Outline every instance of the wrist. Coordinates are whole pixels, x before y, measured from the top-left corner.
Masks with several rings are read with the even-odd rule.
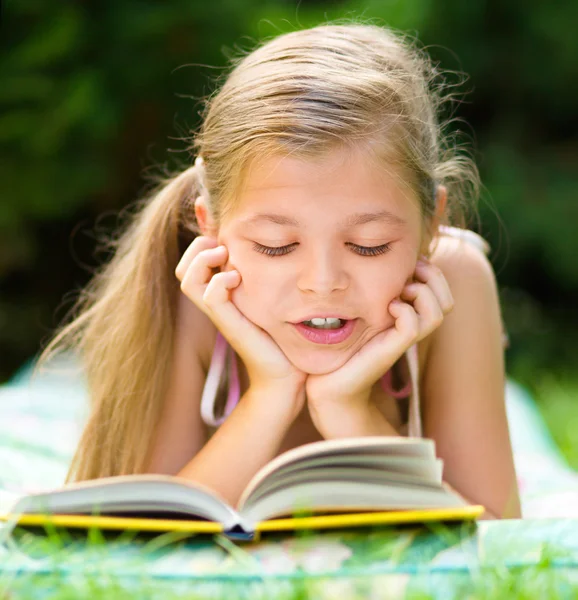
[[[291,423],[301,411],[305,400],[305,392],[304,385],[292,385],[284,384],[282,385],[269,383],[261,385],[251,385],[242,400],[245,404],[249,405],[255,410],[278,419],[287,420]]]
[[[387,420],[373,403],[360,401],[356,403],[336,403],[332,406],[327,406],[325,410],[319,410],[319,406],[315,407],[310,406],[311,417],[315,426],[325,439],[335,439],[349,437],[380,436],[399,436],[398,432]]]
[[[337,410],[342,410],[349,413],[356,412],[362,413],[370,409],[371,403],[371,388],[365,392],[354,395],[333,394],[325,393],[321,394],[317,393],[312,393],[310,388],[306,390],[307,403],[311,411],[321,415],[332,413]]]
[[[335,402],[332,407],[330,402],[325,402],[324,405],[309,403],[309,409],[312,421],[314,425],[325,440],[359,436],[359,430],[364,431],[366,428],[365,424],[367,421],[365,417],[366,408],[340,402]]]

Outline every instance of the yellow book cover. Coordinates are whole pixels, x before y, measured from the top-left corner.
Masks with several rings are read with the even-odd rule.
[[[480,517],[486,509],[480,505],[470,505],[462,508],[446,509],[432,509],[353,513],[315,515],[311,516],[272,519],[256,523],[253,531],[247,531],[237,528],[226,530],[222,523],[209,521],[103,516],[92,515],[40,514],[22,514],[10,513],[0,514],[0,521],[26,526],[50,526],[82,529],[127,530],[158,532],[178,531],[183,532],[213,534],[220,533],[237,540],[252,541],[257,540],[261,532],[276,532],[315,529],[332,529],[384,525],[396,525],[416,523],[459,521],[473,521]]]

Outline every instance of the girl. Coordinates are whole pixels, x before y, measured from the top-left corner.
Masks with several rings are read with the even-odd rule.
[[[329,24],[278,36],[239,61],[220,90],[208,102],[201,129],[192,143],[198,159],[144,202],[116,244],[114,258],[91,282],[77,303],[75,319],[58,333],[42,354],[41,362],[66,345],[80,351],[91,394],[92,410],[69,471],[67,481],[146,472],[171,474],[205,484],[234,505],[244,487],[259,468],[283,451],[315,440],[352,436],[426,436],[435,440],[447,484],[471,502],[485,505],[487,519],[521,516],[504,402],[504,368],[500,312],[495,280],[483,239],[464,229],[463,202],[477,195],[476,166],[444,140],[438,114],[444,98],[436,69],[422,52],[391,31],[369,24]]]

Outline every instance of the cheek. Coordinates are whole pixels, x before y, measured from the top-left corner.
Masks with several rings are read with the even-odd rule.
[[[399,296],[407,282],[411,279],[412,271],[396,269],[397,270],[385,270],[381,271],[372,278],[369,285],[365,284],[365,297],[372,314],[372,320],[377,325],[391,325],[394,320],[388,309],[390,302]]]
[[[238,263],[235,267],[241,275],[241,282],[239,286],[232,291],[231,296],[232,301],[247,318],[253,322],[261,326],[266,323],[272,312],[271,307],[276,305],[275,296],[275,290],[277,290],[277,286],[273,280],[274,273],[268,273],[267,270],[253,264],[244,264]]]

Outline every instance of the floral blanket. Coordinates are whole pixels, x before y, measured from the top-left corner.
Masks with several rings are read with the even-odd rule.
[[[13,586],[33,575],[56,573],[72,581],[106,564],[106,572],[133,583],[145,576],[156,585],[170,585],[171,592],[195,582],[199,597],[223,596],[223,585],[265,586],[265,597],[273,597],[299,585],[308,585],[314,596],[331,598],[362,597],[404,598],[410,590],[427,590],[431,597],[460,597],[459,586],[493,564],[517,566],[548,562],[552,565],[578,578],[578,474],[568,467],[549,435],[530,395],[516,383],[508,380],[506,392],[508,416],[522,501],[523,519],[472,524],[415,526],[266,535],[259,542],[237,545],[220,536],[166,534],[162,536],[106,534],[106,544],[94,545],[89,538],[71,538],[66,546],[53,547],[50,552],[26,551],[24,530],[9,531],[8,526],[0,524],[0,598],[3,578],[10,576]],[[86,391],[72,361],[62,359],[51,371],[30,380],[31,364],[24,367],[10,382],[0,387],[0,510],[16,493],[37,491],[61,485],[87,413]]]

